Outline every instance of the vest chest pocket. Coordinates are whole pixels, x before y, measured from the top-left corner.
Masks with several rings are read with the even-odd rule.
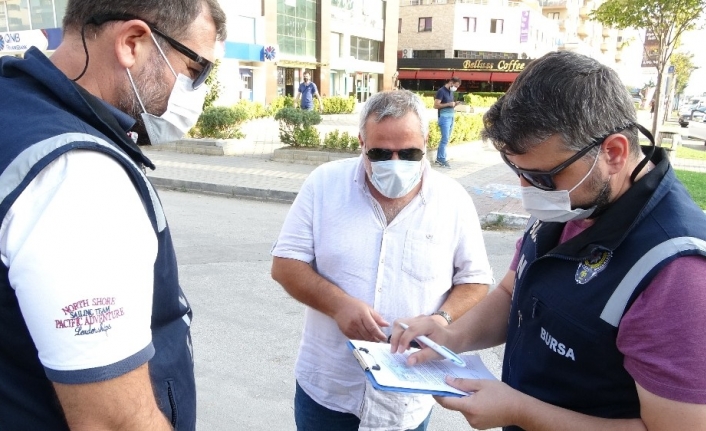
[[[446,270],[451,267],[453,263],[449,255],[450,245],[449,241],[444,241],[440,238],[435,237],[433,233],[416,230],[408,230],[405,239],[402,263],[402,270],[419,281],[429,281],[434,279]]]

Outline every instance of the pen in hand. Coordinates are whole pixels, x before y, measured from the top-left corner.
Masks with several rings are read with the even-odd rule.
[[[438,344],[433,341],[425,336],[421,335],[414,338],[430,348],[445,358],[450,360],[457,365],[464,367],[466,366],[465,361],[462,359],[452,351],[446,347]],[[406,331],[409,327],[407,324],[399,322],[399,325]]]

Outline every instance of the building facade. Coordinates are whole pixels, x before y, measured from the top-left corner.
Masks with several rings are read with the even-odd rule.
[[[545,17],[539,4],[534,1],[482,0],[402,0],[400,4],[398,65],[400,86],[414,90],[437,90],[449,77],[456,76],[464,81],[459,91],[466,92],[491,91],[505,91],[529,61],[557,48],[559,33],[557,22]]]
[[[59,45],[62,35],[61,27],[67,0],[0,0],[0,56],[7,55],[21,56],[30,46],[34,46],[49,54]]]
[[[226,43],[222,69],[219,73],[219,79],[226,90],[219,100],[220,104],[230,104],[241,98],[268,103],[280,96],[295,96],[304,72],[310,72],[322,96],[354,96],[363,101],[376,92],[392,88],[396,65],[397,32],[395,26],[387,23],[397,23],[399,0],[258,0],[220,1],[228,17],[229,35]]]
[[[559,41],[557,49],[575,52],[591,57],[616,70],[626,84],[630,85],[639,86],[642,79],[641,64],[644,33],[634,29],[619,30],[610,28],[590,19],[591,13],[602,4],[604,0],[540,0],[543,14],[548,18],[557,22],[560,32]]]

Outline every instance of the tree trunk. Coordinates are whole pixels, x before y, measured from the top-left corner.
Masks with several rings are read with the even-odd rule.
[[[664,86],[664,65],[658,69],[657,81],[654,94],[654,111],[652,115],[652,126],[651,131],[654,137],[657,146],[661,146],[661,142],[658,142],[658,134],[662,121],[660,121],[663,117],[664,113],[663,98],[661,93]]]

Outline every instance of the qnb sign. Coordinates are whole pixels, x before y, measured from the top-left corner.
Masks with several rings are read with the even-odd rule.
[[[42,50],[48,49],[49,45],[49,41],[45,32],[41,30],[27,30],[29,31],[9,32],[0,32],[0,53],[24,52],[32,46],[34,46]]]

